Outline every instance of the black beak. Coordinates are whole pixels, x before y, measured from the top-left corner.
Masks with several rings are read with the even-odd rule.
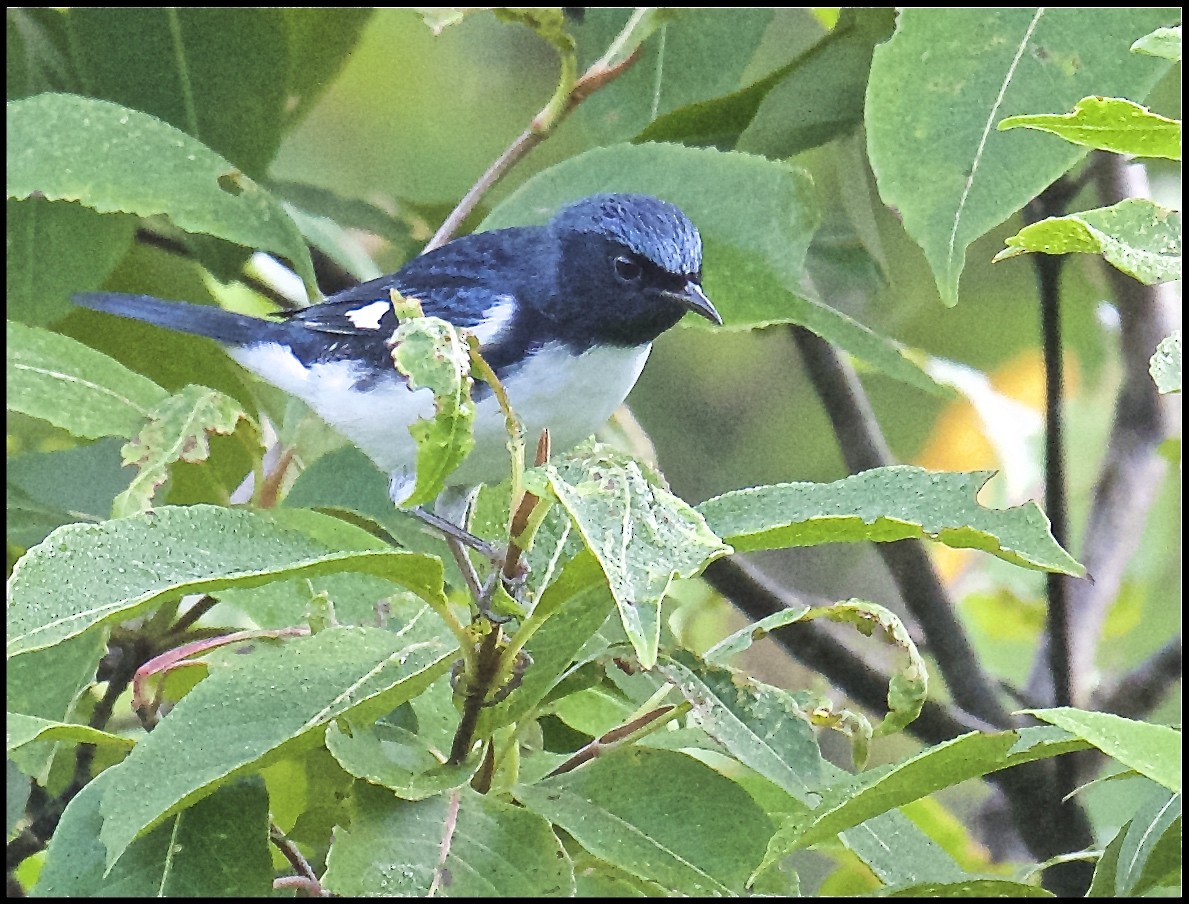
[[[690,280],[681,291],[666,291],[662,293],[688,310],[720,326],[724,323],[722,318],[699,284],[695,280]]]

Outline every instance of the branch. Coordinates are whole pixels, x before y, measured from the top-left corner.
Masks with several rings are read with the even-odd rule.
[[[874,544],[891,575],[906,606],[919,623],[955,702],[963,709],[987,723],[1004,729],[1012,722],[998,695],[995,684],[983,669],[964,628],[923,544],[914,540]],[[830,419],[847,467],[853,474],[895,463],[854,369],[826,341],[800,326],[791,326],[791,332],[818,395]]]
[[[578,104],[627,70],[637,59],[638,53],[634,52],[619,61],[610,62],[611,51],[592,66],[577,80],[559,105],[556,99],[534,117],[531,123],[491,165],[460,201],[443,223],[422,252],[432,250],[449,241],[462,223],[473,211],[481,199],[509,171],[534,148],[548,137],[556,127]],[[636,17],[632,17],[621,36],[635,28]]]
[[[1149,359],[1159,341],[1179,326],[1179,300],[1176,288],[1168,284],[1146,286],[1102,262],[1113,292],[1120,321],[1120,363],[1124,371],[1102,466],[1094,490],[1079,558],[1093,579],[1069,582],[1069,607],[1078,616],[1069,627],[1074,704],[1085,706],[1090,697],[1097,647],[1108,610],[1118,596],[1126,570],[1141,542],[1144,525],[1168,467],[1156,448],[1170,434],[1178,400],[1161,399],[1148,370]],[[1098,173],[1102,204],[1112,204],[1129,197],[1148,197],[1150,193],[1145,169],[1112,155]],[[1052,698],[1042,666],[1046,650],[1038,651],[1029,684],[1029,695],[1038,699]]]
[[[1096,710],[1112,713],[1130,718],[1138,718],[1149,714],[1164,698],[1173,684],[1182,679],[1182,639],[1178,637],[1169,642],[1145,661],[1110,685],[1099,689],[1092,699],[1092,706]]]
[[[889,676],[878,666],[868,661],[840,641],[827,627],[816,622],[799,622],[772,632],[769,636],[792,657],[825,677],[858,704],[874,712],[886,711]],[[777,588],[738,556],[714,561],[702,575],[709,584],[752,620],[757,620],[778,611],[799,606],[802,602],[787,591]],[[927,700],[918,719],[905,729],[925,743],[937,744],[974,730],[993,731],[997,729],[959,709]]]

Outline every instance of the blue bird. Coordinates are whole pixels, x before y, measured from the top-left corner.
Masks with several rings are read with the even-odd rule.
[[[399,506],[413,489],[416,448],[408,426],[434,412],[428,389],[411,390],[394,366],[387,342],[398,325],[388,290],[420,300],[424,314],[441,318],[479,338],[482,353],[505,387],[512,406],[532,438],[548,427],[555,450],[566,450],[597,430],[623,401],[639,377],[654,340],[690,311],[720,325],[723,320],[701,288],[702,246],[698,230],[678,207],[646,195],[601,193],[564,207],[545,226],[508,228],[463,236],[412,260],[395,273],[340,292],[325,301],[268,321],[211,307],[128,294],[94,293],[75,295],[75,301],[85,307],[217,340],[243,367],[298,398],[362,450],[390,477],[392,500]],[[451,477],[437,507],[445,515],[478,484],[497,482],[509,473],[504,420],[492,393],[476,385],[475,447]]]

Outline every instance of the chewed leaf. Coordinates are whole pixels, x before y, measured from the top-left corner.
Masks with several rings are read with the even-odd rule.
[[[1126,99],[1094,96],[1081,99],[1071,113],[1009,116],[998,124],[1000,132],[1016,128],[1028,128],[1051,133],[1077,145],[1141,157],[1153,157],[1181,160],[1181,122],[1152,113],[1144,107]]]
[[[1008,246],[995,257],[996,262],[1028,252],[1054,254],[1077,253],[1098,253],[1119,270],[1148,285],[1181,279],[1181,217],[1179,212],[1164,208],[1145,199],[1127,199],[1115,205],[1060,217],[1049,218],[1030,225],[1005,241]]]
[[[580,535],[597,560],[619,608],[624,627],[645,669],[656,663],[660,627],[659,606],[674,579],[692,577],[714,559],[731,552],[694,509],[664,488],[659,478],[634,459],[604,446],[588,444],[542,469],[549,486],[571,518]]]
[[[102,213],[123,212],[145,217],[164,215],[185,232],[214,236],[249,248],[276,253],[290,261],[313,293],[317,287],[309,252],[295,224],[269,193],[202,142],[149,114],[107,101],[68,94],[47,93],[8,102],[7,111],[9,146],[7,189],[10,200],[42,195],[50,200],[75,201]]]
[[[7,658],[60,644],[98,625],[132,617],[163,601],[192,593],[239,587],[255,587],[278,580],[348,571],[375,574],[412,590],[432,605],[444,605],[441,561],[433,557],[399,550],[335,549],[295,530],[286,529],[266,514],[204,505],[163,507],[146,514],[94,524],[70,524],[58,529],[18,561],[8,582]],[[313,519],[335,520],[311,512]]]
[[[1182,384],[1181,345],[1181,335],[1178,331],[1160,341],[1150,360],[1149,370],[1159,392],[1163,394],[1181,392]]]
[[[401,502],[402,506],[415,506],[434,500],[445,486],[446,479],[458,466],[474,446],[473,429],[475,407],[471,397],[472,378],[467,347],[451,324],[436,317],[415,317],[401,321],[391,340],[395,368],[407,377],[411,388],[427,388],[433,393],[435,409],[433,419],[418,419],[408,428],[417,444],[416,482]]]
[[[738,631],[721,641],[706,652],[705,659],[712,663],[726,663],[731,658],[749,648],[752,643],[773,631],[797,622],[823,617],[833,621],[853,624],[861,633],[870,636],[879,628],[881,639],[902,649],[906,657],[904,666],[892,675],[887,696],[889,712],[875,731],[876,736],[894,733],[913,721],[919,714],[927,693],[927,674],[924,662],[903,624],[894,614],[878,604],[852,599],[829,606],[782,610]]]
[[[732,491],[697,505],[712,529],[740,551],[859,541],[888,542],[909,538],[928,539],[956,548],[978,549],[1023,567],[1081,576],[1085,569],[1053,540],[1045,514],[1032,502],[1004,510],[988,509],[978,504],[976,494],[993,472],[933,472],[910,465],[873,469],[829,484],[789,483]]]
[[[210,434],[229,435],[235,432],[241,420],[247,423],[247,441],[260,447],[259,429],[237,401],[217,391],[203,386],[189,385],[154,408],[149,415],[149,422],[122,450],[123,464],[137,466],[138,472],[129,487],[113,501],[113,517],[121,517],[144,511],[151,507],[156,490],[168,479],[170,466],[182,462],[193,463],[205,461],[210,453]]]

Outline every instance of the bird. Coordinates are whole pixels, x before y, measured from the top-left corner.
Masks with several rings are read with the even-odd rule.
[[[430,389],[411,389],[394,365],[389,341],[398,325],[390,290],[419,301],[424,315],[440,318],[478,338],[481,353],[503,385],[512,409],[531,438],[548,428],[554,451],[567,450],[597,431],[623,402],[641,374],[654,340],[690,312],[720,326],[722,318],[702,288],[702,242],[698,229],[678,206],[644,194],[606,193],[587,197],[561,208],[545,225],[504,228],[464,235],[410,260],[396,272],[343,290],[320,302],[264,320],[211,306],[115,292],[79,293],[73,300],[84,307],[215,340],[244,368],[299,399],[366,454],[389,478],[392,501],[401,508],[415,485],[416,445],[408,427],[435,412]],[[466,516],[460,505],[479,484],[499,482],[510,470],[505,419],[490,388],[475,384],[474,448],[448,478],[435,510],[453,524]]]

